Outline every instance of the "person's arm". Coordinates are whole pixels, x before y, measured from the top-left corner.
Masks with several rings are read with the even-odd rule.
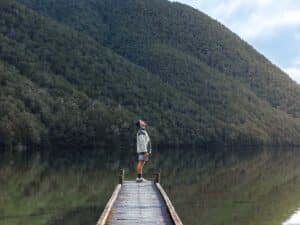
[[[152,152],[152,146],[150,137],[149,136],[148,147],[147,145],[148,149],[148,153],[151,154]]]

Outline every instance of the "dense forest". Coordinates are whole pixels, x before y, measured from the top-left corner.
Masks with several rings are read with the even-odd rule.
[[[177,146],[196,146],[214,143],[233,145],[276,144],[300,145],[300,87],[278,68],[225,27],[202,13],[184,5],[163,0],[52,0],[20,0],[16,1],[0,1],[0,147],[6,150],[21,149],[101,149],[114,148],[120,151],[134,146],[135,129],[134,122],[141,117],[148,122],[150,135],[156,145]]]

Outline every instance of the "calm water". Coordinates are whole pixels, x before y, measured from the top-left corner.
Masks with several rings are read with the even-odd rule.
[[[283,149],[279,150],[269,149],[211,149],[209,150],[165,150],[155,151],[152,159],[146,166],[145,176],[149,178],[159,169],[162,173],[162,184],[168,193],[185,225],[300,225],[300,149]],[[134,179],[135,156],[113,155],[106,156],[98,152],[82,152],[75,154],[68,152],[52,155],[24,154],[0,155],[0,225],[95,225],[107,200],[110,196],[117,181],[118,168],[125,168],[127,172],[127,179]]]

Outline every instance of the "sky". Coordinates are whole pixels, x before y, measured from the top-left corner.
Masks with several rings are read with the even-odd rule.
[[[237,34],[270,60],[274,64],[278,66],[289,75],[294,80],[300,84],[300,0],[223,0],[169,0],[180,2],[191,6],[207,14],[220,22]]]

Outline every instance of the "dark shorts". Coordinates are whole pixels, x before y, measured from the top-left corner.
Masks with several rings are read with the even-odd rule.
[[[138,153],[138,160],[141,161],[148,161],[149,160],[149,156],[145,153]]]

